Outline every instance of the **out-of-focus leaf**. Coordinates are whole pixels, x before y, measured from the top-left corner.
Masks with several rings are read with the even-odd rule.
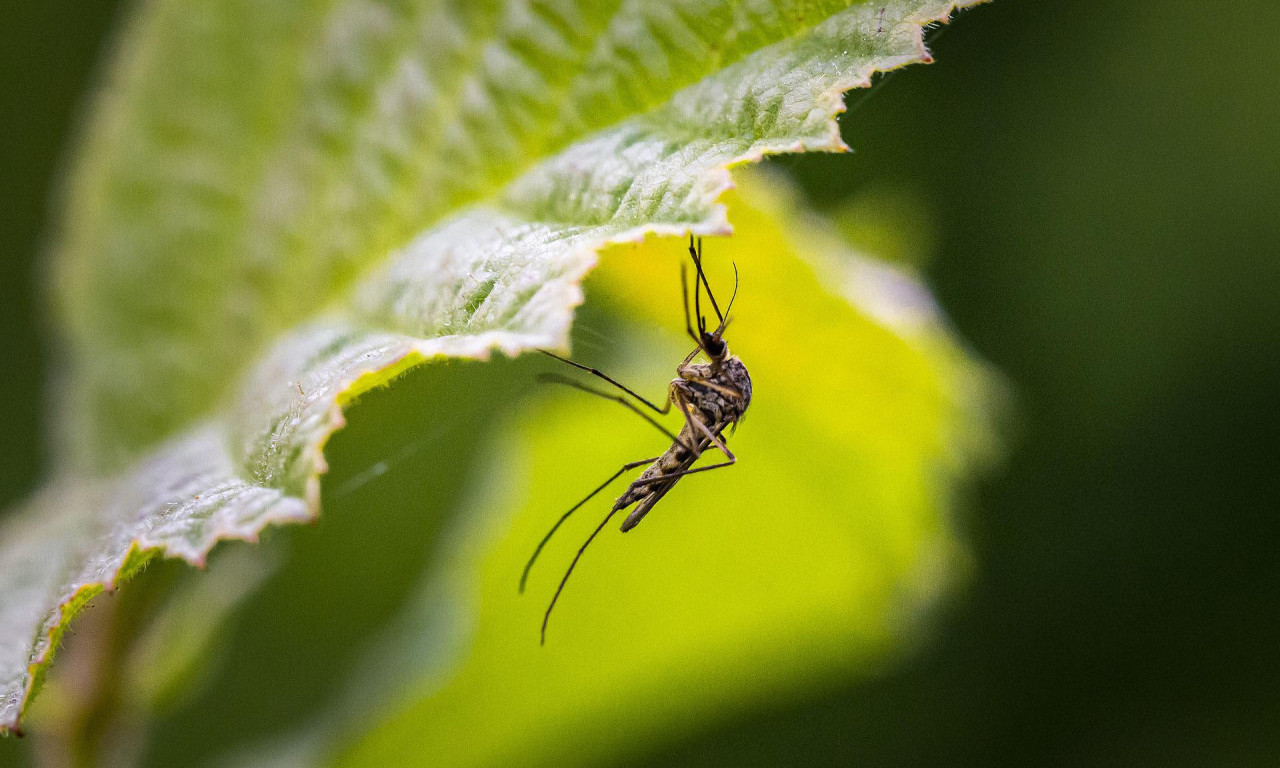
[[[624,486],[623,480],[578,513],[546,550],[523,597],[515,589],[524,560],[552,520],[623,463],[662,451],[663,437],[620,407],[570,391],[548,393],[499,439],[490,482],[467,508],[471,532],[456,540],[444,575],[433,569],[409,608],[331,707],[298,738],[238,756],[245,765],[308,763],[336,749],[340,765],[593,765],[686,737],[722,718],[819,693],[879,666],[927,629],[928,607],[963,571],[963,549],[952,534],[948,513],[958,480],[990,456],[989,378],[950,335],[927,290],[909,275],[844,246],[830,226],[793,207],[785,191],[747,176],[740,191],[727,195],[736,236],[706,243],[713,286],[729,289],[734,258],[743,277],[728,341],[751,369],[756,390],[748,417],[730,441],[741,461],[733,468],[684,479],[640,527],[623,538],[610,526],[589,550],[553,617],[547,647],[537,645],[541,614],[570,557]],[[683,243],[660,239],[611,249],[588,282],[588,297],[629,321],[609,347],[626,361],[610,373],[656,397],[689,346],[683,336],[676,266]],[[457,671],[442,670],[429,651],[446,595],[463,604],[479,599],[479,615],[468,657]],[[464,575],[479,572],[479,588]]]
[[[474,566],[460,569],[454,543],[475,525],[492,525],[489,507],[473,498],[472,488],[511,487],[509,472],[499,472],[477,460],[498,426],[509,421],[523,399],[538,390],[533,374],[546,364],[541,356],[525,355],[515,360],[468,361],[440,360],[411,371],[392,388],[367,394],[347,412],[350,425],[335,435],[325,449],[332,468],[323,482],[324,513],[316,525],[272,531],[267,554],[285,554],[276,573],[228,621],[214,666],[197,696],[152,720],[152,739],[144,765],[174,765],[199,754],[207,764],[298,728],[326,729],[324,715],[335,699],[349,700],[352,712],[362,712],[361,704],[343,690],[352,674],[395,690],[409,669],[447,669],[464,649],[475,614],[471,601],[457,601],[441,586],[474,579]],[[404,636],[414,637],[406,659],[382,654],[367,664],[368,644],[398,614],[420,580],[443,595]],[[233,545],[216,550],[209,569],[216,572],[229,549],[244,549]],[[39,706],[32,711],[32,730],[40,730],[45,711]],[[253,749],[247,764],[262,765],[262,755]],[[578,310],[590,322],[597,309]],[[191,573],[188,580],[197,585],[202,574]]]
[[[72,175],[53,267],[64,348],[57,406],[59,463],[50,489],[5,528],[0,554],[0,731],[12,730],[50,661],[67,620],[96,593],[113,587],[157,553],[201,564],[215,541],[255,538],[266,524],[310,520],[316,513],[323,446],[351,398],[434,356],[476,356],[563,344],[581,279],[601,245],[655,232],[725,233],[728,224],[716,200],[728,183],[727,167],[774,152],[841,149],[834,121],[844,89],[866,84],[872,72],[926,59],[920,28],[961,4],[944,0],[803,3],[487,2],[466,4],[162,0],[141,5],[129,25]]]
[[[126,707],[148,714],[171,709],[199,691],[200,683],[207,679],[211,660],[220,656],[227,629],[223,622],[227,614],[251,596],[275,567],[274,558],[264,557],[261,551],[234,550],[226,552],[217,570],[185,589],[175,590],[169,596],[169,605],[162,606],[131,647],[122,675],[129,682]]]

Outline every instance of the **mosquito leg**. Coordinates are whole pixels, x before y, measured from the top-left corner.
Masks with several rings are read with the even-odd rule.
[[[690,255],[694,261],[697,272],[703,286],[708,294],[714,310],[723,327],[725,316],[721,312],[715,299],[702,266],[702,238],[697,239],[697,249],[695,253],[692,235],[689,248]],[[695,291],[695,300],[697,295]]]
[[[662,414],[669,412],[670,404],[669,402],[660,408],[648,400],[597,369],[580,364],[546,350],[539,349],[539,352],[599,378],[605,381],[630,395],[656,412]]]
[[[684,417],[688,428],[691,433],[701,433],[709,443],[716,446],[724,455],[730,459],[730,463],[736,461],[736,457],[732,453],[718,433],[725,427],[721,425],[714,431],[710,429],[699,419],[693,415],[692,407],[679,390],[673,390],[671,397],[677,402]],[[700,456],[703,449],[703,438],[699,438],[699,444],[700,450],[694,452],[695,456]],[[708,384],[710,382],[698,382]]]
[[[595,489],[561,516],[551,528],[539,543],[526,565],[520,579],[519,592],[523,593],[531,569],[543,549],[550,539],[558,529],[570,516],[574,512],[613,482],[626,471],[654,462],[660,457],[656,457],[625,464],[607,480]]]
[[[734,460],[722,462],[697,468],[661,475],[636,480],[632,483],[632,487],[640,487],[666,481],[671,481],[689,475],[709,471],[734,465],[737,459]]]
[[[632,403],[621,396],[611,394],[585,385],[572,379],[555,374],[540,374],[537,379],[545,382],[566,385],[617,403],[627,408],[645,420],[659,430],[674,443],[679,443],[689,450],[689,445],[682,442],[680,438],[660,423],[641,410]]]
[[[675,480],[683,476],[729,466],[736,464],[736,458],[722,438],[718,436],[704,424],[691,416],[684,400],[677,395],[677,399],[686,415],[686,420],[695,430],[700,432],[727,457],[728,461],[693,469],[650,477],[637,480],[632,483],[631,487],[639,487],[659,482]]]
[[[697,270],[695,274],[694,307],[694,318],[697,323],[699,336],[698,337],[700,343],[700,335],[705,329],[705,321],[703,320],[700,308],[700,300],[701,284],[700,279],[701,271],[694,246],[692,233],[690,237],[689,252],[690,256],[694,263]]]
[[[681,413],[684,417],[690,435],[696,435],[698,431],[695,425],[697,422],[691,413],[689,404],[679,392],[678,390],[673,390],[670,396],[678,403]],[[700,438],[696,449],[689,451],[696,457],[700,456],[705,448],[703,442]],[[689,447],[682,443],[687,448]]]
[[[687,272],[686,265],[681,261],[681,278],[682,300],[686,324],[686,332],[696,345],[695,350],[689,354],[685,361],[686,365],[702,348],[702,341],[700,335],[693,330],[693,325],[691,321],[687,282]],[[695,283],[695,303],[697,299],[696,291],[700,288],[700,283]],[[703,325],[699,316],[699,328]],[[690,253],[693,253],[691,245]]]
[[[611,518],[622,508],[615,504],[599,525],[595,528],[576,554],[565,573],[553,596],[545,612],[541,628],[540,644],[545,645],[546,631],[550,616],[568,580],[586,549],[594,539],[608,523]]]
[[[736,462],[736,458],[722,438],[717,433],[723,429],[722,424],[718,429],[713,432],[703,423],[695,419],[692,425],[699,431],[726,456],[730,463]]]

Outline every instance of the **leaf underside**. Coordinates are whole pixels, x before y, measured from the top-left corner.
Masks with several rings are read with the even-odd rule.
[[[0,733],[15,730],[52,657],[67,622],[92,595],[114,588],[156,553],[200,565],[218,540],[254,540],[266,525],[310,520],[317,514],[324,445],[351,399],[426,360],[564,346],[582,281],[601,247],[655,233],[729,233],[719,196],[729,185],[728,168],[772,153],[843,149],[834,120],[846,89],[867,85],[872,73],[927,59],[921,28],[966,3],[913,0],[874,3],[564,2],[413,3],[156,0],[130,20],[71,177],[52,269],[65,362],[58,374],[58,463],[48,486],[5,526],[0,544]]]

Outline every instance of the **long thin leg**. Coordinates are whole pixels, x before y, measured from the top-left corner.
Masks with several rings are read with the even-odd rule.
[[[531,569],[542,550],[558,529],[570,516],[574,512],[613,482],[626,471],[654,462],[658,457],[628,463],[624,465],[607,480],[595,489],[561,516],[551,528],[539,543],[526,565],[520,579],[519,592],[523,593]]]
[[[632,484],[633,487],[649,485],[660,482],[673,480],[684,476],[730,466],[736,464],[736,460],[722,462],[693,469],[636,480]]]
[[[679,391],[674,390],[672,396],[679,406],[691,433],[701,432],[705,439],[715,446],[729,459],[730,463],[735,462],[736,458],[718,434],[723,430],[724,426],[723,422],[718,423],[715,430],[709,429],[704,423],[693,416],[690,404]],[[701,449],[694,454],[701,455]],[[701,448],[702,439],[698,441]]]
[[[679,392],[678,390],[673,390],[671,396],[679,406],[680,410],[690,434],[693,435],[697,434],[696,422],[691,413],[689,404]],[[695,457],[700,456],[705,448],[701,439],[699,439],[698,444],[695,450],[690,451]]]
[[[712,303],[713,308],[722,326],[725,320],[725,315],[721,313],[710,287],[702,266],[702,241],[700,237],[697,242],[697,250],[695,253],[693,238],[691,234],[689,251],[697,269],[698,275]],[[695,291],[695,304],[697,295]],[[701,329],[705,332],[705,327]]]
[[[540,644],[545,645],[546,631],[550,616],[568,580],[586,549],[614,515],[619,511],[620,507],[616,503],[599,525],[593,531],[578,551],[561,580],[545,613],[541,627]]]
[[[689,300],[687,286],[687,270],[685,264],[681,261],[681,276],[682,302],[686,323],[686,330],[691,339],[693,339],[697,347],[685,360],[686,365],[702,348],[701,336],[694,332],[690,315]],[[697,284],[694,289],[698,289]]]
[[[716,433],[722,430],[724,426],[720,426],[714,432],[706,427],[706,425],[694,418],[693,423],[694,427],[699,431],[727,457],[730,463],[736,462],[736,458],[722,438]]]
[[[686,417],[686,422],[696,430],[701,431],[706,438],[727,457],[728,461],[693,469],[672,473],[660,475],[634,481],[630,487],[643,486],[659,482],[673,480],[688,475],[724,467],[730,466],[736,463],[736,457],[730,450],[725,442],[704,424],[696,419],[692,418],[685,401],[677,394],[676,398]]]
[[[629,401],[621,396],[608,393],[588,386],[569,378],[554,374],[548,373],[537,376],[540,381],[565,385],[600,397],[617,403],[627,408],[645,420],[659,430],[674,443],[679,443],[689,450],[689,445],[682,442],[680,438],[660,423],[642,411]]]
[[[664,407],[660,408],[645,398],[605,374],[597,369],[583,365],[545,350],[540,349],[539,351],[546,355],[599,378],[627,393],[656,412],[662,414],[669,412],[669,401]]]

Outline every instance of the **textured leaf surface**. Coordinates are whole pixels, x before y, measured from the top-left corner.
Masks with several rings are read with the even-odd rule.
[[[433,356],[476,356],[563,344],[582,279],[600,246],[654,231],[726,232],[728,225],[716,199],[728,184],[727,166],[774,152],[842,148],[833,120],[843,90],[865,84],[873,71],[926,59],[920,25],[946,16],[955,3],[921,0],[880,3],[509,3],[231,2],[161,0],[143,5],[129,25],[73,174],[53,268],[64,345],[56,480],[2,532],[0,563],[0,730],[12,729],[51,658],[67,619],[95,593],[112,588],[156,552],[200,564],[218,539],[254,539],[266,524],[307,520],[316,514],[323,445],[350,398]]]

